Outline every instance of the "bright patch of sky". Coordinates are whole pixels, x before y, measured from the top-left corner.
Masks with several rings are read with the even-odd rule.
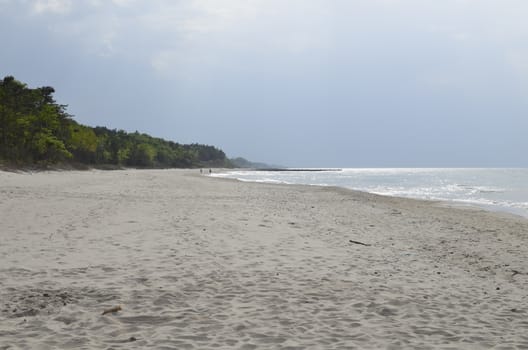
[[[50,85],[55,87],[57,100],[69,105],[69,111],[82,123],[132,131],[137,130],[176,141],[213,144],[225,150],[229,156],[243,156],[252,160],[297,166],[528,166],[528,139],[525,134],[528,129],[528,2],[519,0],[130,0],[0,0],[0,40],[2,44],[0,74],[14,76],[32,86]]]

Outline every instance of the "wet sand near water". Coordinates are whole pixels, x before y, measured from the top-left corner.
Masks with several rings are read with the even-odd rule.
[[[0,349],[463,349],[528,349],[528,219],[474,209],[447,208],[444,204],[379,196],[333,188],[245,183],[202,176],[195,170],[126,170],[23,173],[0,172]],[[122,310],[101,314],[118,305]]]

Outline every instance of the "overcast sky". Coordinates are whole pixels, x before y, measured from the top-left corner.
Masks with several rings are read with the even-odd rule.
[[[377,167],[434,166],[528,166],[528,0],[515,0],[0,0],[0,75],[12,75],[33,87],[47,85],[55,87],[58,102],[69,105],[68,111],[81,123],[142,132],[183,143],[198,142],[218,146],[230,156],[242,156],[251,160],[293,166]]]

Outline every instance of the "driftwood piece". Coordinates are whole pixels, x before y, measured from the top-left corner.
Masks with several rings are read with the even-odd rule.
[[[350,243],[352,243],[365,246],[371,246],[371,244],[368,244],[361,242],[353,240],[349,240]]]

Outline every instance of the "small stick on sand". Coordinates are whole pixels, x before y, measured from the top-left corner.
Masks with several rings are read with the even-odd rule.
[[[120,305],[104,310],[102,314],[103,315],[110,313],[115,313],[122,310],[122,307]]]
[[[357,241],[351,240],[348,241],[351,243],[367,246],[371,246],[371,244],[368,244]]]

